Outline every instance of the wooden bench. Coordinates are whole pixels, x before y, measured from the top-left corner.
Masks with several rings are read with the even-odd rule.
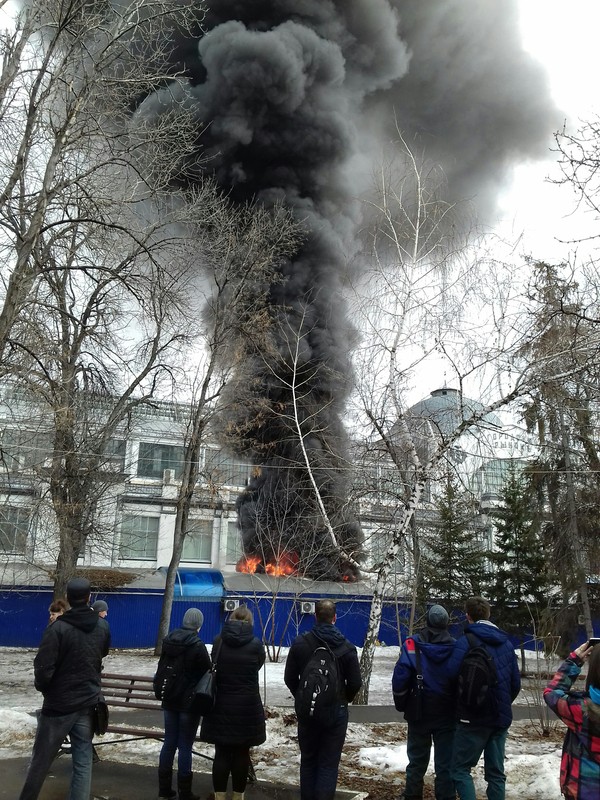
[[[129,741],[153,739],[161,742],[164,738],[164,734],[161,701],[155,698],[153,686],[153,680],[152,676],[131,675],[103,672],[101,678],[101,687],[105,701],[109,707],[109,724],[107,728],[107,733],[119,735],[125,737],[117,740],[108,740],[104,739],[95,741],[95,747],[111,744],[116,744],[121,741]],[[156,712],[161,715],[157,719],[157,729],[133,723],[112,721],[111,709],[127,709]],[[194,754],[202,757],[212,762],[212,758],[206,754],[193,750]],[[195,738],[195,742],[200,742],[199,731]]]
[[[155,698],[153,686],[153,678],[149,676],[131,675],[103,672],[101,678],[101,687],[105,701],[109,707],[109,724],[106,732],[126,737],[121,739],[94,741],[95,748],[101,745],[116,744],[122,741],[130,741],[152,739],[160,741],[164,740],[164,734],[161,701]],[[160,712],[160,725],[159,730],[139,725],[111,721],[110,709],[131,709],[143,711]],[[256,778],[252,762],[249,763],[248,782],[254,782]],[[194,754],[212,762],[214,758],[196,750],[191,750]],[[201,742],[198,732],[194,741]]]

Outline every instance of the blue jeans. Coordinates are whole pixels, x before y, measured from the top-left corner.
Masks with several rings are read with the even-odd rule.
[[[72,771],[68,800],[89,800],[91,788],[93,749],[92,741],[93,737],[91,710],[86,709],[68,715],[53,717],[40,714],[31,758],[25,782],[18,800],[37,800],[48,771],[66,736],[69,735],[71,743]]]
[[[435,784],[435,800],[455,800],[454,782],[452,778],[452,757],[455,726],[453,722],[442,727],[422,722],[408,724],[407,751],[409,762],[406,772],[406,781],[404,794],[405,798],[422,798],[423,792],[424,776],[429,763],[432,743],[434,747]]]
[[[348,709],[345,705],[340,707],[337,720],[333,726],[324,728],[314,723],[298,723],[298,740],[301,754],[300,777],[300,794],[301,800],[333,800],[336,790],[340,759],[346,735],[348,720]]]
[[[470,771],[477,763],[483,753],[484,759],[484,776],[487,783],[487,800],[505,800],[505,788],[506,778],[504,770],[505,746],[508,733],[508,729],[501,729],[485,727],[478,727],[458,722],[454,742],[453,775],[455,788],[460,800],[477,800]]]
[[[200,715],[195,713],[175,711],[164,709],[164,725],[165,735],[159,758],[159,770],[172,770],[176,750],[178,755],[178,775],[189,775],[192,771],[192,750],[200,720]]]

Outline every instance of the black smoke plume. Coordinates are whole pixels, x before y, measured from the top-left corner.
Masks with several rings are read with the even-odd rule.
[[[246,363],[253,367],[253,379],[232,380],[228,394],[238,401],[223,427],[236,433],[236,449],[258,465],[251,483],[237,502],[245,554],[273,562],[299,557],[302,570],[315,578],[355,578],[361,554],[361,530],[347,505],[349,473],[343,419],[345,402],[352,385],[350,355],[353,337],[343,300],[342,274],[355,249],[355,233],[361,222],[359,198],[383,149],[395,137],[396,122],[407,137],[418,134],[432,160],[443,166],[454,199],[469,199],[487,216],[514,162],[543,155],[557,120],[541,70],[525,55],[519,42],[515,0],[211,0],[195,41],[187,36],[176,42],[173,66],[184,67],[187,81],[177,81],[142,100],[147,113],[183,100],[198,119],[198,176],[209,170],[233,202],[256,200],[268,205],[282,200],[306,228],[306,240],[297,257],[281,266],[281,280],[271,286],[273,337],[271,353],[248,351]],[[304,459],[308,458],[335,535],[326,529]],[[301,428],[305,453],[301,449],[296,424]],[[194,164],[186,173],[193,182]]]

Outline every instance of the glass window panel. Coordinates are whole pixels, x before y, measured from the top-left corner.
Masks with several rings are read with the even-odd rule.
[[[241,535],[236,520],[228,520],[226,550],[226,564],[236,564],[242,555],[242,548]]]
[[[2,438],[0,448],[0,454],[3,466],[10,471],[41,466],[47,458],[51,457],[52,453],[50,434],[24,430],[7,428],[2,433]]]
[[[128,514],[123,516],[121,524],[120,557],[124,559],[156,559],[160,517],[143,515],[132,515]]]
[[[240,486],[246,486],[249,478],[250,466],[246,463],[241,462],[221,450],[207,448],[205,451],[204,478],[217,485]]]
[[[163,478],[164,469],[173,469],[176,477],[180,477],[182,471],[183,455],[183,446],[144,442],[140,442],[137,471],[137,475],[141,477]]]
[[[4,553],[25,554],[27,540],[31,517],[31,509],[27,507],[15,506],[4,506],[0,508],[0,551]]]
[[[125,471],[126,441],[118,439],[110,439],[105,448],[104,454],[107,462],[120,471]]]
[[[379,528],[365,534],[365,542],[373,564],[379,563],[386,556],[393,535],[393,531]],[[392,563],[391,572],[403,572],[405,563],[405,554],[402,548]]]
[[[189,560],[200,561],[210,563],[212,555],[213,524],[212,520],[193,520],[189,522],[188,529],[184,542],[182,557],[183,560]]]

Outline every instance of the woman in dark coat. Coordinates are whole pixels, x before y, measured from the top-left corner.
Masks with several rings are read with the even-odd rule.
[[[178,768],[177,779],[179,800],[199,800],[199,796],[192,793],[192,750],[200,720],[200,714],[192,710],[193,691],[200,678],[212,666],[205,644],[197,637],[203,622],[203,614],[199,609],[191,608],[185,612],[181,627],[173,630],[163,639],[158,671],[155,677],[155,690],[162,699],[165,732],[164,741],[159,758],[159,800],[175,798],[176,794],[172,787],[173,764],[176,750],[178,754]],[[171,664],[176,671],[176,679],[167,692],[157,687],[162,662]]]
[[[203,718],[201,729],[201,740],[215,744],[215,754],[212,773],[215,800],[225,800],[229,774],[232,778],[233,800],[243,800],[250,762],[249,752],[251,747],[262,744],[266,738],[265,714],[259,691],[258,674],[265,661],[264,645],[253,634],[253,616],[247,607],[241,606],[234,611],[213,643],[212,658],[216,663],[216,701],[213,710]]]

